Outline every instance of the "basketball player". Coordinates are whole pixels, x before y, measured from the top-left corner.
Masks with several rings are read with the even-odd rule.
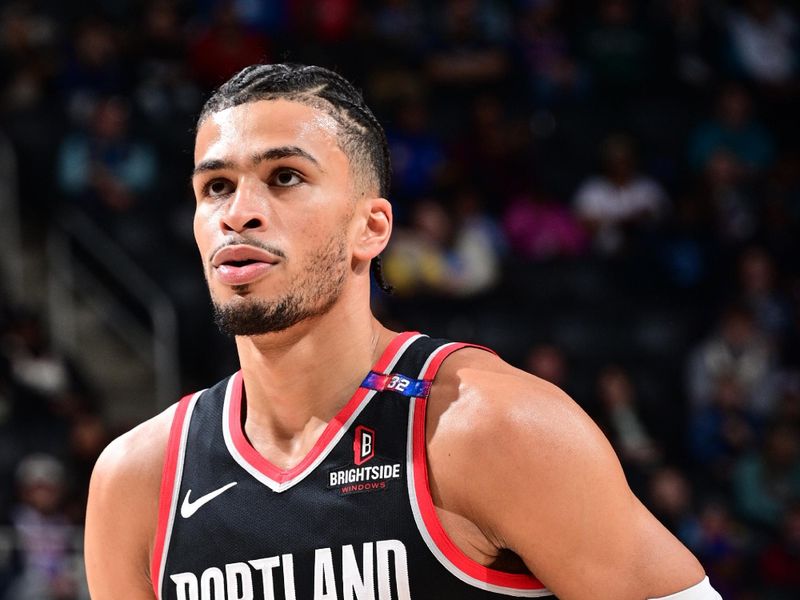
[[[512,367],[485,349],[387,330],[370,314],[370,270],[380,278],[378,256],[388,243],[392,227],[387,146],[382,129],[351,84],[319,66],[261,65],[247,68],[223,85],[204,106],[197,129],[192,185],[196,198],[194,230],[219,327],[235,339],[242,370],[208,389],[192,395],[113,442],[98,460],[92,480],[86,526],[86,567],[94,600],[324,600],[434,600],[556,596],[574,600],[718,599],[697,560],[632,495],[613,450],[593,422],[560,389]]]

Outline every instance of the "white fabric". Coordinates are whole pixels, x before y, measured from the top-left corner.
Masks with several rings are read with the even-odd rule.
[[[776,83],[784,82],[791,78],[796,67],[793,42],[797,29],[796,23],[789,13],[776,9],[766,21],[761,22],[743,13],[735,13],[730,22],[733,42],[743,65],[749,74],[759,80]]]
[[[711,587],[708,577],[705,577],[701,582],[687,589],[677,593],[662,597],[649,599],[650,600],[722,600],[720,594]]]
[[[664,212],[667,202],[667,195],[658,183],[648,177],[637,176],[624,186],[617,186],[605,177],[593,177],[584,182],[577,191],[575,198],[576,210],[581,217],[606,223],[614,223],[621,222],[647,214],[658,216]]]

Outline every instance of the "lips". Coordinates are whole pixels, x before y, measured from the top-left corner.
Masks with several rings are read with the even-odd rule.
[[[234,245],[225,247],[216,252],[212,258],[211,264],[221,282],[228,285],[244,285],[253,282],[263,276],[279,262],[279,257],[263,249],[247,245]]]

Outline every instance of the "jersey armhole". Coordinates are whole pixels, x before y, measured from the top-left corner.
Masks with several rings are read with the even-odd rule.
[[[150,572],[151,581],[156,599],[161,600],[161,583],[172,526],[174,520],[178,491],[180,483],[179,471],[182,466],[186,435],[190,419],[187,416],[202,391],[182,398],[178,403],[171,425],[164,459],[159,496],[157,526],[151,559]]]
[[[470,558],[450,539],[439,520],[430,491],[425,430],[427,406],[427,398],[419,397],[412,400],[409,418],[408,459],[408,478],[409,496],[414,516],[419,532],[432,553],[445,568],[462,581],[475,587],[496,593],[520,597],[536,597],[552,595],[542,583],[530,574],[509,573],[487,567]],[[430,381],[434,379],[444,360],[454,352],[466,348],[477,348],[493,353],[490,349],[472,344],[450,343],[440,347],[431,354],[422,369],[419,378]]]

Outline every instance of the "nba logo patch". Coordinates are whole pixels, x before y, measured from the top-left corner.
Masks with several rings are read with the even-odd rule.
[[[375,454],[375,431],[363,425],[358,425],[355,430],[355,435],[353,443],[354,457],[354,461],[355,465],[361,465],[373,458]]]

